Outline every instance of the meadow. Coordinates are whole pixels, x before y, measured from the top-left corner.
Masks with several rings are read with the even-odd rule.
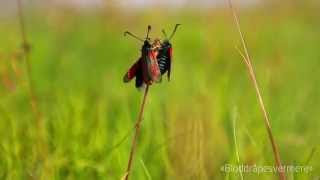
[[[143,93],[134,88],[134,83],[124,84],[121,79],[129,67],[140,55],[141,42],[123,36],[124,31],[129,30],[141,36],[145,35],[147,24],[154,26],[150,37],[162,37],[161,31],[163,27],[169,32],[177,22],[183,24],[173,40],[174,52],[172,78],[169,83],[164,77],[161,84],[156,84],[151,87],[147,102],[131,176],[132,179],[145,180],[184,180],[241,179],[240,173],[226,173],[221,171],[221,166],[228,164],[238,165],[237,152],[241,164],[264,166],[274,164],[273,155],[255,92],[244,64],[235,47],[242,47],[230,13],[227,9],[187,10],[178,10],[154,9],[139,11],[126,11],[112,8],[95,12],[81,12],[71,9],[48,9],[44,11],[28,9],[24,12],[27,36],[31,46],[30,55],[31,72],[28,78],[21,48],[21,37],[17,16],[1,17],[0,23],[0,179],[72,179],[83,180],[94,179],[119,180],[125,174],[133,131]],[[273,133],[279,147],[282,163],[288,165],[312,166],[312,171],[308,173],[287,172],[288,179],[297,179],[308,180],[320,177],[319,131],[320,103],[320,65],[319,36],[320,28],[318,7],[285,6],[249,9],[243,8],[240,14],[241,23],[266,105],[270,115]],[[40,123],[32,112],[28,90],[30,80],[36,95],[41,118]],[[266,180],[277,179],[277,175],[272,173],[243,173],[244,179],[257,179]]]

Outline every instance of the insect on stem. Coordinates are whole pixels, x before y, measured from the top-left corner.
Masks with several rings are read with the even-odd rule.
[[[137,140],[139,135],[141,122],[142,122],[143,114],[147,97],[149,89],[149,85],[147,85],[145,90],[141,106],[137,121],[135,127],[136,128],[134,136],[132,141],[131,150],[129,157],[128,164],[127,168],[126,173],[123,179],[128,180],[129,178],[130,173],[134,156],[134,155],[136,148]]]

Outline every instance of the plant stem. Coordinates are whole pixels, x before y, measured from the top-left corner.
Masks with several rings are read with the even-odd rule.
[[[34,87],[31,76],[31,65],[29,55],[30,57],[30,46],[27,40],[27,39],[24,20],[23,15],[23,11],[22,4],[21,0],[17,0],[18,13],[21,37],[22,39],[22,47],[24,55],[24,57],[26,65],[26,71],[28,82],[28,87],[32,109],[35,115],[37,120],[40,120],[41,118],[40,111],[38,110],[38,106],[37,99],[35,95],[33,87]]]
[[[282,168],[281,162],[280,155],[277,145],[273,136],[270,122],[268,114],[266,110],[262,96],[257,82],[255,73],[251,62],[251,58],[250,58],[245,40],[240,26],[239,19],[235,10],[233,7],[231,0],[228,0],[230,9],[231,9],[238,32],[239,32],[243,48],[245,52],[245,55],[243,55],[240,50],[239,52],[245,62],[249,72],[250,77],[255,89],[258,99],[260,107],[264,117],[264,121],[268,135],[270,142],[271,143],[274,156],[276,165],[278,170],[279,178],[281,180],[285,180],[286,178],[285,173]]]
[[[238,146],[237,140],[236,125],[237,117],[237,113],[236,108],[234,108],[232,116],[233,122],[232,127],[233,125],[233,133],[234,139],[235,153],[236,155],[237,165],[240,166],[240,158]],[[242,180],[244,180],[244,177],[242,171],[239,171],[241,179]]]
[[[143,99],[140,110],[137,121],[135,127],[135,133],[132,141],[131,150],[128,162],[128,164],[125,176],[125,180],[128,180],[129,178],[130,172],[132,165],[134,154],[136,149],[137,139],[140,131],[140,127],[142,120],[145,104],[149,89],[149,85],[147,85],[144,94]]]
[[[17,13],[19,20],[19,25],[21,36],[23,56],[26,66],[26,73],[28,90],[30,101],[31,108],[34,115],[37,131],[38,141],[39,155],[42,161],[47,150],[44,143],[44,127],[41,114],[39,110],[38,102],[37,97],[34,90],[34,85],[31,77],[32,71],[30,59],[30,44],[28,43],[26,29],[25,22],[23,14],[23,7],[22,2],[21,0],[17,0]]]

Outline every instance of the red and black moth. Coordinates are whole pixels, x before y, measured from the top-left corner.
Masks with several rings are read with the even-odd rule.
[[[136,88],[142,88],[146,85],[151,85],[155,82],[161,82],[161,78],[166,72],[169,80],[170,80],[172,59],[172,45],[170,42],[180,24],[177,24],[169,38],[164,30],[162,30],[165,37],[164,41],[156,37],[153,41],[149,38],[149,34],[151,30],[151,26],[149,24],[147,34],[145,39],[140,38],[130,32],[126,31],[124,35],[129,35],[143,42],[144,42],[141,52],[141,57],[132,65],[128,71],[124,76],[123,80],[125,83],[129,82],[134,78],[136,78],[135,83]]]
[[[129,156],[128,164],[125,176],[123,178],[124,180],[128,180],[136,147],[138,134],[139,134],[140,126],[142,119],[144,109],[149,88],[154,82],[160,82],[163,74],[167,73],[168,77],[168,80],[170,80],[171,67],[172,61],[172,46],[170,42],[180,24],[177,24],[174,30],[169,38],[164,30],[162,31],[165,37],[163,41],[157,38],[152,41],[149,37],[149,34],[151,30],[151,26],[149,24],[147,34],[145,39],[142,39],[127,31],[126,30],[125,35],[129,35],[143,42],[144,42],[141,52],[141,57],[132,65],[128,71],[124,76],[123,81],[126,82],[130,82],[134,78],[136,78],[136,87],[145,89],[143,98],[139,114],[138,119],[135,126],[136,131],[133,137],[131,149]]]

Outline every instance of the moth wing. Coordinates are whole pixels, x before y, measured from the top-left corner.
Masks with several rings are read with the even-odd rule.
[[[139,58],[129,69],[125,74],[123,78],[123,82],[127,83],[131,81],[134,77],[136,77],[137,74],[140,70],[141,72],[141,58]]]

